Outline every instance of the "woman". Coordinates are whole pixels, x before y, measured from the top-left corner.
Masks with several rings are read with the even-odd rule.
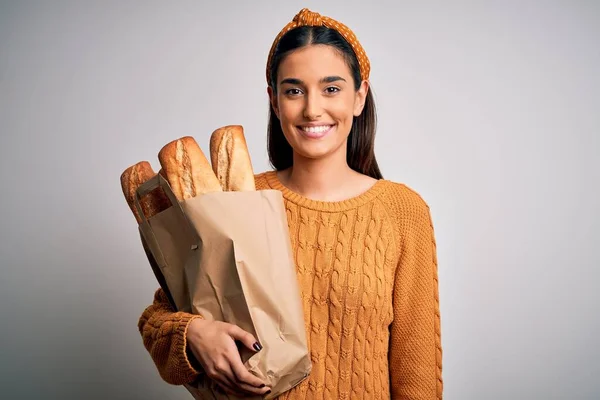
[[[406,186],[383,179],[374,156],[375,108],[368,82],[369,61],[355,36],[343,24],[303,8],[273,42],[267,65],[267,80],[271,111],[268,132],[268,152],[274,170],[256,175],[257,189],[279,189],[284,196],[304,310],[308,341],[313,367],[309,378],[280,397],[287,399],[324,399],[364,398],[441,399],[442,392],[440,323],[435,239],[428,206],[418,194]],[[253,336],[230,324],[203,320],[201,316],[172,311],[163,291],[159,289],[152,305],[147,308],[140,319],[139,326],[144,342],[164,380],[175,385],[190,382],[205,372],[227,392],[241,395],[266,394],[270,389],[243,367],[236,346],[236,339],[256,352],[269,343],[258,343]]]

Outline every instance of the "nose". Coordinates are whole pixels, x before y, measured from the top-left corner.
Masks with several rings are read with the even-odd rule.
[[[304,117],[311,120],[314,120],[318,118],[322,115],[322,109],[321,98],[317,92],[313,91],[313,92],[308,94],[305,98]]]

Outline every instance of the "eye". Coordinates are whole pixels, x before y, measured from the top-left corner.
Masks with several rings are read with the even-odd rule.
[[[302,93],[300,89],[296,88],[292,88],[285,91],[286,96],[287,95],[296,96],[301,94]]]
[[[334,86],[331,86],[326,88],[326,92],[329,94],[333,94],[339,91],[340,90],[339,88]]]

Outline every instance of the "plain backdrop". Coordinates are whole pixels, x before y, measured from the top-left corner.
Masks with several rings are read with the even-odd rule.
[[[304,6],[344,22],[356,33],[372,62],[372,82],[379,118],[376,152],[385,178],[407,184],[424,197],[432,209],[438,250],[446,399],[597,399],[600,395],[600,298],[597,287],[600,282],[600,232],[600,3],[595,1],[426,1],[422,2],[294,1],[1,1],[0,5],[0,387],[2,399],[190,399],[185,389],[164,384],[142,343],[136,322],[158,287],[140,244],[135,221],[120,189],[119,176],[127,166],[146,159],[158,170],[157,150],[175,138],[192,134],[205,150],[212,130],[226,124],[243,124],[257,173],[269,169],[266,148],[267,96],[265,78],[266,55],[278,31]]]

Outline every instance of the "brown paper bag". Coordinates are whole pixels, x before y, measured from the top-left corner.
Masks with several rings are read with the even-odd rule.
[[[140,223],[139,230],[145,245],[154,259],[151,264],[159,282],[178,310],[201,315],[206,319],[222,321],[234,324],[254,335],[264,348],[257,353],[241,348],[242,360],[250,371],[266,382],[273,392],[264,398],[273,398],[297,385],[309,376],[312,367],[307,346],[302,306],[289,237],[286,214],[281,193],[275,190],[266,190],[242,192],[215,192],[178,202],[167,182],[159,173],[154,178],[142,185],[137,191],[136,206],[140,211],[139,198],[160,185],[172,202],[170,208]],[[197,399],[234,399],[234,397],[217,393],[210,379],[203,374],[199,381],[185,386]]]

